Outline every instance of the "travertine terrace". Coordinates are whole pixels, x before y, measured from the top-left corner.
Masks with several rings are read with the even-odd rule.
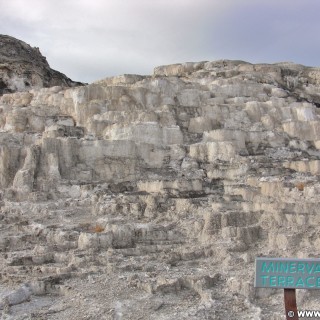
[[[253,288],[254,260],[256,256],[287,257],[317,257],[320,249],[319,211],[320,169],[320,69],[290,63],[260,64],[222,60],[211,62],[188,63],[157,67],[151,76],[125,75],[101,80],[86,86],[66,89],[59,86],[1,95],[0,100],[0,205],[0,309],[3,319],[92,319],[145,320],[252,319],[283,319],[283,290],[257,289]],[[300,290],[297,295],[300,309],[320,309],[320,292]]]

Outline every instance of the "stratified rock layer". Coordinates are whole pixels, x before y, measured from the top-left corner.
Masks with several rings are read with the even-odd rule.
[[[1,285],[0,310],[19,319],[28,314],[53,319],[280,319],[283,313],[283,291],[253,288],[254,262],[255,256],[296,257],[314,257],[320,248],[319,229],[320,121],[318,108],[320,100],[320,69],[287,63],[254,65],[246,62],[224,61],[189,63],[158,67],[152,76],[125,75],[107,79],[79,88],[65,89],[58,87],[4,95],[0,99],[0,185],[1,189],[0,246]],[[299,309],[317,309],[320,301],[316,291],[300,292],[298,296]]]
[[[34,88],[50,87],[54,86],[73,87],[82,85],[82,83],[73,81],[58,71],[51,69],[45,57],[40,52],[39,48],[34,48],[22,41],[9,36],[0,34],[0,95],[6,93],[10,93],[18,91],[25,91]]]

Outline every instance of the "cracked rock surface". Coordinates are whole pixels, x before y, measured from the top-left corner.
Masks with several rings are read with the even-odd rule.
[[[3,319],[126,319],[130,320],[145,319],[163,320],[176,319],[284,319],[283,290],[254,288],[254,261],[257,256],[284,257],[317,257],[320,249],[319,211],[320,171],[320,70],[291,63],[265,64],[252,64],[241,61],[221,61],[190,63],[156,67],[152,76],[126,75],[101,80],[86,86],[67,88],[57,86],[1,95],[0,101],[0,310]],[[298,290],[298,305],[300,309],[319,309],[320,293],[316,290]]]

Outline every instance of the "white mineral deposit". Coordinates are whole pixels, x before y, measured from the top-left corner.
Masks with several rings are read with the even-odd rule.
[[[1,83],[7,83],[0,98],[0,310],[3,319],[93,320],[112,319],[126,320],[283,319],[283,290],[254,288],[254,264],[256,256],[311,258],[318,256],[320,248],[319,214],[320,196],[320,69],[290,63],[254,64],[241,61],[220,60],[211,62],[186,63],[157,67],[150,76],[126,75],[105,79],[86,85],[67,83],[47,87],[37,78],[30,78],[30,89],[17,73],[10,81],[8,72]],[[304,309],[319,309],[320,295],[318,290],[302,291],[297,293],[299,308]]]

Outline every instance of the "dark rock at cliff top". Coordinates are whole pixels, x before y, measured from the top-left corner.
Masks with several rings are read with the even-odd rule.
[[[62,73],[55,70],[51,69],[46,59],[37,47],[33,47],[22,41],[7,35],[0,35],[0,94],[9,93],[19,91],[25,91],[33,88],[50,87],[55,86],[72,87],[82,85],[82,83],[80,82],[73,81]]]

